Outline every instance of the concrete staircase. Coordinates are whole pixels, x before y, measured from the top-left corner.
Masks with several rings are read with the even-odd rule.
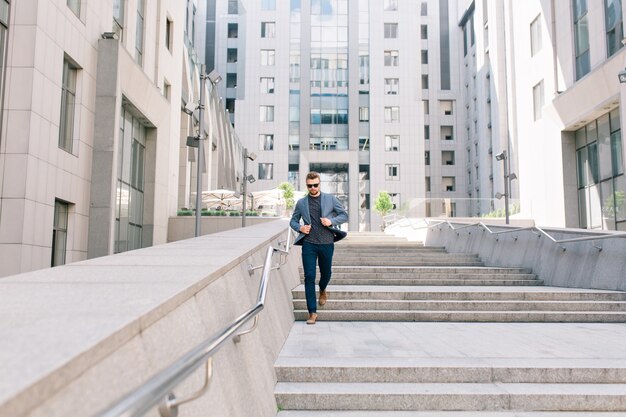
[[[334,269],[327,305],[318,308],[319,320],[314,327],[297,322],[275,366],[278,383],[275,393],[281,417],[375,417],[446,416],[450,417],[569,416],[626,416],[626,303],[626,293],[620,292],[546,287],[531,271],[520,268],[486,268],[476,256],[446,253],[443,248],[429,248],[401,239],[370,234],[360,235],[352,233],[348,239],[336,245]],[[303,284],[293,290],[296,321],[307,318]],[[599,340],[611,345],[595,344]]]

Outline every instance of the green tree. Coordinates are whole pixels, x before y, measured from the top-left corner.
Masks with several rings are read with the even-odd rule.
[[[393,204],[389,195],[386,191],[380,191],[377,196],[375,200],[374,210],[383,218],[383,222],[382,229],[384,230],[385,225],[384,224],[384,218],[393,208]]]
[[[287,182],[283,182],[276,188],[283,190],[284,192],[284,196],[286,204],[286,208],[289,210],[293,208],[295,203],[294,200],[294,188],[291,184]]]

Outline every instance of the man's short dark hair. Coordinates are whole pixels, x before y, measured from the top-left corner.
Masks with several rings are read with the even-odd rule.
[[[320,179],[320,175],[318,172],[312,171],[306,175],[306,180]]]

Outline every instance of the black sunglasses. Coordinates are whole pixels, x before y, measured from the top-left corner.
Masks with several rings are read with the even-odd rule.
[[[314,184],[306,184],[307,186],[307,188],[315,188],[319,187],[320,183],[316,183]]]

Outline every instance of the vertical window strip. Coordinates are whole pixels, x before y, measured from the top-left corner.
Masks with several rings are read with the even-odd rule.
[[[69,61],[65,58],[63,66],[63,76],[61,100],[61,106],[59,130],[59,140],[58,147],[72,154],[73,147],[74,131],[74,124],[76,108],[76,83],[77,69],[71,65]]]

